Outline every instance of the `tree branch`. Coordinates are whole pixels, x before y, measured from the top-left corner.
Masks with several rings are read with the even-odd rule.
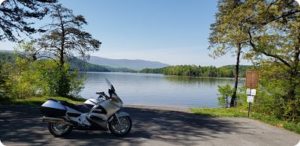
[[[252,35],[250,31],[251,30],[248,30],[249,40],[250,45],[253,49],[254,51],[259,52],[267,56],[272,57],[279,60],[280,61],[285,65],[289,67],[291,67],[291,65],[285,60],[279,56],[274,54],[269,53],[265,51],[258,49],[256,45],[254,44],[252,39]]]

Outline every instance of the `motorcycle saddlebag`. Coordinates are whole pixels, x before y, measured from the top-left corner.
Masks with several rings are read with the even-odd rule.
[[[41,112],[44,116],[51,117],[60,117],[65,116],[66,112],[66,110],[65,106],[60,103],[60,101],[52,99],[47,100],[44,104],[42,104],[41,108]]]

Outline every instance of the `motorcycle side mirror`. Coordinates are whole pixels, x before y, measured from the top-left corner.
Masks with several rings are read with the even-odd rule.
[[[113,92],[112,89],[108,89],[109,96],[112,97]]]

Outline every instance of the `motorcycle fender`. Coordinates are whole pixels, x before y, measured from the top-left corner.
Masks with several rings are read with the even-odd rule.
[[[119,117],[123,117],[130,116],[128,113],[124,112],[118,112],[114,114],[119,118]],[[113,115],[110,119],[109,117],[109,123],[112,119],[113,121]]]
[[[121,117],[130,116],[128,113],[124,112],[118,112],[116,113],[117,117]]]

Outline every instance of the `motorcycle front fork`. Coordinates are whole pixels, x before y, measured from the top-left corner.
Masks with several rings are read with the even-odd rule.
[[[117,120],[118,124],[121,124],[119,119],[116,113],[115,115],[114,115]]]

